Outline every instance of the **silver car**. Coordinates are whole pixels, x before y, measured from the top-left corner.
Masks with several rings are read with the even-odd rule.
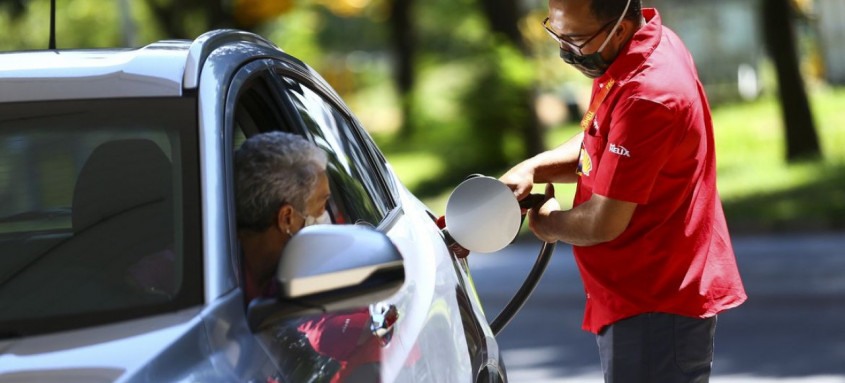
[[[431,212],[401,184],[387,162],[343,101],[314,70],[258,35],[219,29],[191,41],[163,41],[133,50],[57,50],[0,54],[0,382],[504,382],[506,376],[499,349],[470,279],[467,263],[451,254]],[[334,225],[308,227],[289,244],[278,276],[284,289],[279,297],[247,302],[244,297],[244,273],[235,232],[232,169],[233,151],[248,137],[267,130],[283,130],[303,135],[328,152],[332,199],[329,205]]]

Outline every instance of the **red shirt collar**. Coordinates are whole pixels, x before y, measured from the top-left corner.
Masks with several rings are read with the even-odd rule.
[[[637,31],[622,49],[617,57],[610,66],[605,74],[597,79],[598,83],[603,83],[611,78],[617,81],[624,81],[639,68],[656,48],[661,40],[662,32],[662,21],[656,9],[652,8],[643,8],[642,13],[647,23]]]

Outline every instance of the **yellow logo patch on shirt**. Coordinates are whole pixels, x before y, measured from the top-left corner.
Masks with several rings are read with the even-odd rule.
[[[579,158],[576,173],[580,176],[584,175],[589,176],[592,169],[592,161],[582,142],[581,151],[580,149]]]

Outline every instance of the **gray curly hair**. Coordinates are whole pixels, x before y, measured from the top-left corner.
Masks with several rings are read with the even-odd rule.
[[[315,187],[319,174],[327,168],[327,158],[325,152],[304,138],[294,134],[281,132],[267,132],[248,138],[235,153],[234,159],[237,220],[237,229],[247,229],[255,231],[262,231],[273,225],[278,209],[285,204],[290,204],[300,212],[306,208],[306,200]]]

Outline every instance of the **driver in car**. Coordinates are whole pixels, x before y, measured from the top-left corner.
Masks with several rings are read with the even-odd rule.
[[[234,158],[238,238],[241,244],[245,273],[245,294],[248,302],[257,297],[275,296],[278,290],[275,274],[282,251],[290,238],[303,228],[315,224],[331,224],[326,206],[330,196],[329,181],[326,173],[327,159],[325,152],[304,138],[294,134],[281,132],[268,132],[248,138],[236,152]]]
[[[306,226],[332,223],[326,207],[330,197],[326,153],[315,145],[298,135],[281,132],[270,132],[254,136],[246,140],[236,152],[234,159],[238,237],[241,244],[245,273],[245,294],[248,303],[257,298],[268,298],[278,296],[279,288],[275,275],[282,251],[292,236]],[[379,374],[380,345],[369,329],[370,319],[369,311],[365,308],[349,312],[323,314],[300,319],[292,323],[281,323],[270,338],[283,334],[306,337],[310,350],[298,350],[286,349],[287,360],[314,363],[324,359],[308,357],[313,351],[334,361],[320,369],[315,366],[314,370],[335,370],[330,382],[357,381],[374,381]]]

